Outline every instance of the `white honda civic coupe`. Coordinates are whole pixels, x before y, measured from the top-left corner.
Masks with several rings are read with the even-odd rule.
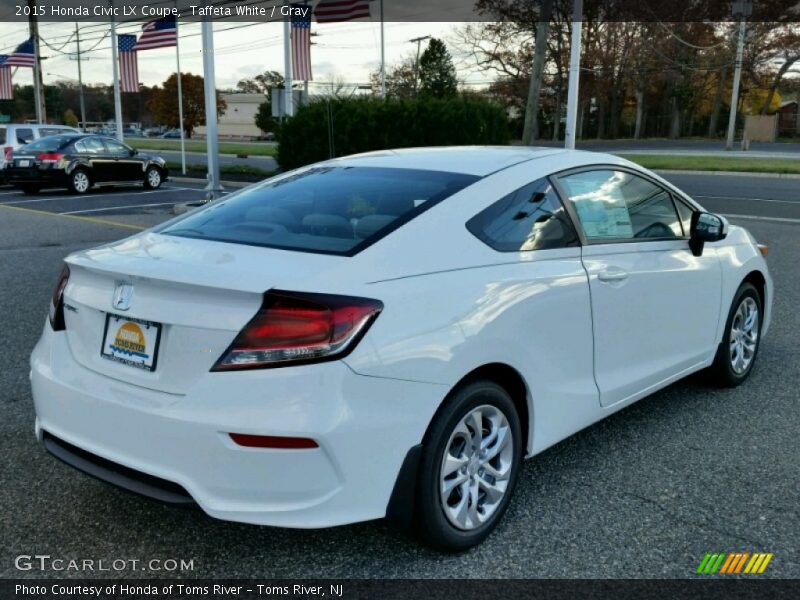
[[[323,162],[272,178],[127,239],[68,256],[52,297],[49,319],[31,359],[36,434],[50,454],[95,477],[167,502],[195,504],[215,518],[272,526],[316,528],[381,518],[416,527],[428,544],[451,551],[478,544],[494,529],[508,506],[523,459],[691,373],[705,368],[720,386],[740,385],[749,375],[770,321],[773,287],[761,247],[745,229],[732,226],[656,175],[612,155],[555,149],[507,147],[412,149],[371,153]]]

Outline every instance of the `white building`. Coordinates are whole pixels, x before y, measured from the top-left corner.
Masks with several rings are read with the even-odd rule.
[[[260,93],[227,93],[220,96],[226,102],[227,107],[224,113],[218,118],[218,134],[220,139],[255,139],[265,134],[255,125],[255,118],[260,104],[267,101],[267,97]],[[206,126],[196,126],[195,131],[196,137],[206,137]]]

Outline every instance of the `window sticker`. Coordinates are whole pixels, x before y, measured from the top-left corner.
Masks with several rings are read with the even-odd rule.
[[[630,216],[620,187],[624,184],[624,174],[605,171],[597,171],[566,177],[564,181],[587,238],[633,238],[633,229]]]

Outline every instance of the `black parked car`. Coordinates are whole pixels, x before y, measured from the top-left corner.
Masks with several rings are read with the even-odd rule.
[[[75,193],[84,194],[94,185],[142,183],[147,189],[156,189],[169,177],[165,161],[161,157],[140,153],[115,139],[97,135],[66,134],[46,137],[21,147],[6,156],[6,171],[8,182],[32,195],[43,188],[64,187]]]

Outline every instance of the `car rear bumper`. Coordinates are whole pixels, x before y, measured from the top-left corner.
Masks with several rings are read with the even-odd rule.
[[[146,490],[160,487],[179,494],[181,490],[212,517],[258,524],[304,528],[325,527],[383,517],[404,458],[411,447],[419,443],[435,411],[447,391],[444,386],[357,375],[341,361],[295,367],[234,373],[208,373],[185,395],[167,394],[118,381],[82,367],[72,358],[65,334],[52,332],[48,324],[31,357],[31,379],[36,415],[37,436],[56,457],[94,476],[156,498]],[[251,448],[235,445],[228,433],[304,437],[314,439],[320,447],[296,450]],[[136,489],[136,479],[151,485]],[[116,481],[108,473],[122,474]]]
[[[38,184],[43,186],[64,187],[68,185],[68,178],[64,169],[19,168],[8,166],[4,169],[7,182],[11,184]]]

